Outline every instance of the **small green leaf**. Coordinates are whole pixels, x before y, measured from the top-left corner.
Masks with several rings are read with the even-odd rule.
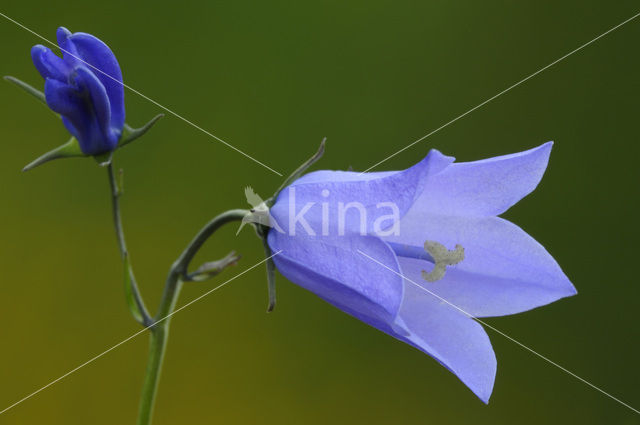
[[[129,257],[127,253],[125,253],[124,258],[124,274],[125,294],[128,307],[135,320],[144,325],[144,316],[139,305],[137,300],[135,296],[133,271],[130,264]]]
[[[118,149],[130,143],[145,134],[160,118],[164,117],[164,114],[158,114],[143,126],[139,128],[133,128],[125,123],[123,130],[122,135],[119,142]]]
[[[235,265],[241,258],[233,251],[225,257],[219,260],[208,262],[199,267],[197,270],[183,277],[185,281],[201,282],[216,276],[229,266]]]
[[[46,105],[46,101],[44,93],[36,89],[30,85],[14,77],[10,76],[4,76],[4,79],[9,82],[14,84],[22,89]]]
[[[86,156],[81,150],[77,140],[72,136],[71,139],[66,143],[44,154],[24,167],[22,171],[25,172],[52,160],[74,157]]]

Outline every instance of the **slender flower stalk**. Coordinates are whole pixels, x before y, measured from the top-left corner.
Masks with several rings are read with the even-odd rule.
[[[142,324],[147,327],[152,323],[151,318],[141,296],[133,273],[127,248],[122,224],[119,199],[122,193],[122,183],[118,184],[111,161],[106,167],[107,169],[111,192],[113,219],[118,245],[125,267],[126,278],[125,281],[130,309],[134,317]]]
[[[188,274],[189,267],[194,257],[207,240],[223,225],[236,221],[240,221],[249,211],[242,209],[231,210],[217,216],[204,226],[187,246],[179,257],[173,264],[168,274],[163,294],[155,317],[150,318],[145,307],[127,260],[128,256],[122,224],[119,203],[120,190],[111,163],[107,167],[110,182],[115,231],[121,253],[125,263],[125,273],[130,273],[131,291],[134,297],[135,305],[139,307],[143,325],[150,330],[150,341],[147,365],[140,402],[138,420],[137,425],[149,425],[152,419],[153,409],[158,387],[161,370],[167,344],[171,316],[179,296],[183,281],[194,280],[200,275],[211,277],[223,270],[228,265],[235,264],[239,257],[232,253],[217,262],[208,263],[209,267],[202,267],[192,274]]]
[[[169,272],[166,282],[163,295],[156,315],[150,328],[150,343],[147,367],[140,404],[138,420],[137,425],[147,425],[151,423],[154,404],[163,360],[166,348],[170,322],[170,316],[174,309],[179,296],[183,281],[187,276],[187,271],[193,258],[204,244],[219,228],[228,223],[241,220],[247,214],[247,210],[238,209],[228,211],[219,215],[206,224],[187,246],[180,256],[173,264]],[[232,264],[237,261],[237,257],[231,255],[226,257],[225,263]]]

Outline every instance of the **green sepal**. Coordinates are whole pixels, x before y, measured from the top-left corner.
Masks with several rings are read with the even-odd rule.
[[[28,171],[51,160],[71,157],[90,156],[83,153],[75,137],[72,137],[68,142],[44,154],[24,167],[22,171]],[[118,145],[116,149],[120,148],[130,143],[145,134],[164,114],[158,114],[140,128],[133,128],[125,123],[123,129]],[[47,106],[45,94],[27,83],[12,76],[4,76],[5,80],[15,85],[34,97]],[[112,159],[113,151],[93,156],[100,166],[106,166],[110,164]]]
[[[257,235],[262,241],[266,258],[267,285],[268,293],[268,303],[267,312],[273,311],[276,304],[276,266],[273,260],[273,254],[268,244],[267,238],[269,230],[269,226],[261,223],[252,222]],[[262,202],[268,209],[272,207],[280,192],[300,177],[314,164],[323,156],[325,148],[326,138],[323,138],[317,151],[306,161],[300,166],[285,180],[272,197]],[[238,231],[242,228],[248,215],[253,213],[257,205],[253,205],[254,207],[250,213],[246,215]],[[247,190],[253,193],[252,189],[249,186],[245,191],[245,196],[250,199]]]
[[[38,90],[30,85],[14,77],[10,76],[4,76],[4,79],[9,82],[14,84],[28,93],[46,105],[46,100],[45,95],[42,91]]]
[[[53,160],[65,158],[78,157],[86,156],[81,150],[78,141],[72,136],[68,142],[46,153],[25,166],[22,171],[25,172],[45,163]]]
[[[261,237],[267,258],[266,265],[267,279],[268,299],[268,303],[267,312],[271,312],[274,310],[276,303],[276,268],[275,264],[273,260],[272,253],[267,241],[267,231]]]
[[[124,281],[126,302],[131,313],[135,320],[141,324],[145,325],[145,316],[135,295],[133,286],[135,285],[134,281],[133,272],[129,259],[129,257],[126,252],[123,259],[124,267]]]
[[[112,159],[113,155],[113,151],[109,151],[111,152],[102,153],[102,154],[93,155],[93,157],[96,161],[101,167],[105,167],[111,164]]]
[[[146,133],[160,118],[164,117],[164,114],[159,114],[154,117],[148,122],[140,128],[133,128],[125,123],[123,129],[122,134],[120,140],[118,144],[118,149],[132,142],[140,137]]]
[[[303,175],[314,163],[321,159],[324,153],[325,148],[326,138],[323,138],[319,147],[315,154],[306,161],[293,172],[282,184],[271,198],[266,201],[268,207],[272,206],[281,191]]]
[[[36,167],[52,160],[73,157],[90,156],[83,153],[76,138],[72,137],[68,142],[44,154],[24,167],[22,171],[28,171]],[[118,145],[117,149],[135,140],[145,134],[164,114],[159,114],[153,118],[143,126],[135,129],[126,124],[124,125],[123,132]],[[93,156],[100,166],[105,166],[110,165],[114,151],[110,151],[102,154],[94,155]],[[5,77],[7,80],[9,77]]]

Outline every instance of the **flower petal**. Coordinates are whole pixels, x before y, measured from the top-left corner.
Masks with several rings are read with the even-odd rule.
[[[489,339],[481,325],[453,307],[442,302],[436,297],[421,290],[411,282],[406,282],[404,299],[398,317],[403,321],[410,335],[399,338],[431,356],[452,372],[480,398],[483,402],[487,403],[492,392],[497,368],[497,362]]]
[[[369,234],[374,232],[381,219],[389,216],[393,206],[397,211],[399,219],[412,206],[416,198],[422,191],[428,177],[442,171],[453,161],[452,157],[445,156],[433,149],[421,162],[406,170],[396,172],[368,173],[322,171],[309,174],[281,192],[271,210],[271,214],[281,227],[291,235],[302,233],[338,236],[351,233]],[[296,218],[301,216],[305,223]]]
[[[52,78],[62,82],[66,82],[68,73],[70,72],[70,69],[66,63],[59,57],[52,52],[51,49],[41,45],[36,45],[31,50],[31,54],[32,60],[36,68],[43,78]]]
[[[90,70],[97,77],[104,87],[109,98],[111,111],[111,126],[120,132],[125,122],[124,95],[124,90],[121,69],[115,56],[108,46],[99,39],[92,35],[85,33],[80,32],[68,35],[63,39],[71,52],[75,51],[74,55],[81,60],[69,56],[64,58],[72,62],[77,66],[81,65],[84,66],[91,65]]]
[[[407,276],[475,317],[499,316],[517,313],[541,306],[576,293],[575,289],[554,259],[541,245],[516,225],[499,217],[465,217],[443,216],[411,211],[400,221],[400,235],[386,238],[388,242],[421,248],[426,240],[437,241],[452,250],[457,243],[464,247],[465,259],[455,266],[448,266],[444,278],[435,282],[426,282],[421,277],[421,271],[432,267],[428,261],[399,257],[401,268]]]
[[[372,172],[363,173],[352,171],[330,170],[318,170],[304,175],[292,183],[292,185],[299,185],[311,183],[334,182],[366,181],[387,177],[402,171],[394,171]]]
[[[393,270],[399,270],[395,255],[387,245],[378,238],[368,236],[334,237],[312,237],[301,235],[293,237],[271,230],[268,235],[268,243],[273,253],[282,251],[273,258],[278,269],[287,279],[312,292],[342,310],[370,324],[381,322],[392,323],[401,304],[403,293],[402,279],[362,255],[359,250],[382,262]]]
[[[492,216],[501,214],[533,190],[539,183],[547,166],[553,142],[549,142],[537,147],[523,152],[466,163],[455,163],[428,181],[425,189],[415,207],[439,214],[446,215],[475,216]]]
[[[105,88],[97,77],[84,66],[81,66],[76,69],[77,74],[75,81],[79,87],[86,91],[92,106],[98,128],[102,136],[99,145],[96,145],[92,150],[96,153],[112,150],[117,144],[119,136],[114,135],[110,127],[111,119],[110,102]]]
[[[69,133],[71,133],[78,141],[78,136],[79,132],[68,118],[64,116],[62,116],[62,120],[63,124]]]
[[[56,32],[56,36],[58,45],[63,53],[63,57],[68,64],[73,64],[77,63],[78,52],[73,44],[69,42],[69,38],[70,38],[72,34],[69,30],[64,27],[59,27]]]
[[[51,78],[47,78],[45,82],[45,97],[48,105],[53,111],[63,115],[63,119],[68,130],[79,140],[84,139],[84,136],[90,132],[92,117],[88,114],[85,99],[79,90],[67,84]]]
[[[106,93],[100,91],[101,83],[96,79],[88,79],[80,71],[76,78],[77,87],[72,86],[50,78],[45,81],[45,96],[48,106],[54,111],[62,115],[65,126],[77,139],[83,152],[87,154],[96,154],[109,150],[108,139],[102,130],[96,115],[96,111],[105,111]],[[93,108],[88,103],[91,99]]]

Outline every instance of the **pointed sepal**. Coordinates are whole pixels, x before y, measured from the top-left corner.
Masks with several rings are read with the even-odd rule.
[[[46,105],[46,100],[44,92],[38,90],[30,85],[14,77],[10,76],[4,76],[5,80],[15,85],[34,97]]]
[[[278,189],[272,198],[267,201],[267,206],[271,206],[281,191],[288,186],[294,181],[301,177],[309,168],[323,156],[325,148],[326,138],[323,138],[319,147],[316,153],[294,171],[283,183]]]
[[[46,153],[25,166],[22,171],[25,172],[50,161],[58,159],[76,157],[81,157],[86,155],[81,150],[78,141],[72,136],[71,139],[66,143]]]
[[[111,164],[112,159],[113,155],[113,151],[112,151],[100,154],[98,154],[93,156],[96,161],[101,167],[105,167]]]
[[[276,304],[276,267],[271,250],[268,244],[267,237],[270,227],[276,228],[276,230],[281,231],[275,220],[271,220],[269,209],[273,204],[281,191],[298,179],[324,155],[326,138],[323,138],[317,151],[306,161],[301,165],[285,180],[272,197],[256,206],[257,198],[253,202],[251,198],[255,198],[253,190],[249,187],[245,189],[245,195],[254,208],[244,217],[238,233],[246,222],[251,222],[256,230],[257,235],[262,241],[264,248],[266,258],[267,285],[268,293],[268,303],[267,312],[273,311]]]
[[[265,251],[265,255],[267,256],[266,267],[267,277],[268,299],[268,303],[267,312],[271,312],[274,310],[276,303],[276,273],[275,275],[276,268],[275,264],[273,260],[271,251],[268,245],[266,235],[262,239]]]
[[[118,144],[118,149],[132,142],[140,137],[146,133],[160,118],[164,117],[164,114],[159,114],[154,117],[148,122],[140,128],[131,128],[128,124],[124,123],[123,131],[120,140]]]
[[[83,153],[76,138],[72,137],[68,142],[44,154],[24,167],[22,171],[28,171],[51,160],[71,157],[90,156]],[[122,130],[122,134],[116,150],[130,143],[145,134],[164,114],[158,114],[140,128],[133,128],[125,123]],[[4,76],[5,80],[15,85],[34,97],[47,106],[46,98],[44,93],[25,82],[12,76]],[[113,151],[93,156],[100,166],[106,166],[110,164],[112,159]]]

